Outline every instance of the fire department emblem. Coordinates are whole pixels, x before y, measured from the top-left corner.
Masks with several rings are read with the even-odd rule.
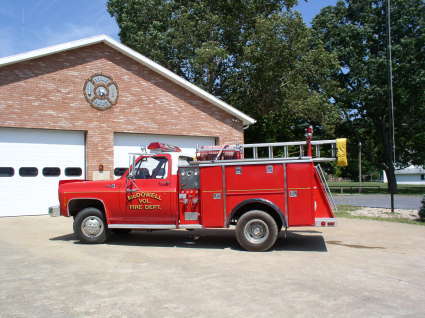
[[[113,81],[111,77],[101,74],[95,74],[86,80],[83,91],[86,99],[89,104],[93,107],[100,110],[104,110],[109,108],[116,104],[118,99],[118,85]]]

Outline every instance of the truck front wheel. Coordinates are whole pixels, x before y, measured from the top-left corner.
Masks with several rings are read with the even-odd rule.
[[[88,243],[102,243],[106,241],[107,237],[107,228],[105,220],[103,214],[98,209],[94,208],[85,208],[76,215],[74,222],[74,231],[77,236],[81,242]]]
[[[257,210],[252,210],[242,215],[238,221],[236,227],[236,237],[239,244],[245,249],[249,251],[265,251],[271,248],[276,242],[278,234],[278,228],[276,223],[272,216],[263,211]]]

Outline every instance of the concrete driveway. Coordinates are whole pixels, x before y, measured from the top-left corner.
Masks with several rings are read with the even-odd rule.
[[[77,243],[71,231],[73,219],[37,217],[0,218],[0,317],[267,317],[391,317],[395,316],[422,317],[425,311],[425,226],[349,219],[339,219],[339,226],[335,228],[299,228],[290,232],[287,240],[281,238],[271,252],[261,253],[244,252],[238,248],[232,230],[210,230],[195,232],[179,231],[139,232],[124,238],[114,238],[106,245],[85,245]]]

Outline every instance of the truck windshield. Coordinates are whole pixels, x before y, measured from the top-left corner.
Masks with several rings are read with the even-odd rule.
[[[158,156],[154,156],[152,157],[145,157],[138,161],[135,167],[134,171],[134,175],[135,179],[163,179],[167,178],[168,174],[168,162],[167,158]]]

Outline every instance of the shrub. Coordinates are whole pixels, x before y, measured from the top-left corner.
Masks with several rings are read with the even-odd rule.
[[[419,217],[421,221],[425,222],[425,194],[421,202],[422,204],[421,208],[419,210]]]

